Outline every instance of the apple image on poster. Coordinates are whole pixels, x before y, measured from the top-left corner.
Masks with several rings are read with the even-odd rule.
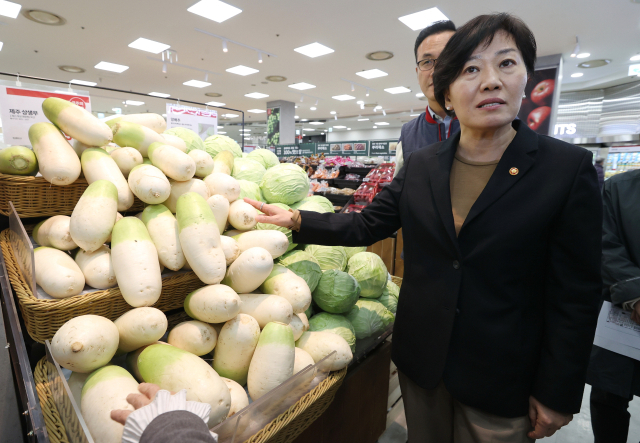
[[[553,93],[555,88],[555,80],[551,79],[540,81],[531,92],[530,96],[532,102],[539,106],[546,106],[550,105],[553,97]]]
[[[537,108],[530,112],[527,118],[527,124],[532,130],[537,131],[544,123],[549,117],[551,113],[551,108],[548,106],[542,106]]]

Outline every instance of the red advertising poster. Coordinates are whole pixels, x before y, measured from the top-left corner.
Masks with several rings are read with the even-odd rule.
[[[550,135],[550,123],[555,94],[557,93],[556,83],[557,67],[545,69],[536,70],[534,74],[529,80],[525,88],[525,98],[523,98],[522,103],[518,117],[525,122],[531,129],[540,134]]]

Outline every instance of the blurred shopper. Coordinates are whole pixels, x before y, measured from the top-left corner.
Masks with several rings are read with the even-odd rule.
[[[394,328],[392,357],[399,370],[410,443],[525,442],[552,435],[579,412],[601,294],[602,204],[591,152],[550,137],[537,134],[516,118],[528,78],[535,72],[536,40],[526,24],[509,14],[480,15],[457,30],[439,56],[433,75],[436,102],[460,120],[461,131],[445,141],[414,151],[391,184],[383,189],[361,213],[338,214],[303,211],[288,212],[275,206],[247,200],[266,215],[258,215],[258,222],[291,227],[295,243],[358,246],[370,245],[403,228],[407,263]]]
[[[603,169],[604,159],[602,158],[597,158],[594,165],[596,170],[601,190],[602,189],[604,185],[605,178],[604,167]]]
[[[433,68],[441,52],[451,37],[455,32],[456,28],[452,21],[440,21],[422,30],[415,41],[414,52],[416,63],[416,70],[421,90],[427,99],[428,105],[425,112],[421,113],[417,118],[403,125],[398,145],[396,149],[396,165],[395,174],[397,175],[408,155],[419,149],[448,138],[450,134],[457,132],[459,128],[459,124],[456,118],[448,115],[435,99],[433,88]]]
[[[631,318],[640,325],[640,243],[640,169],[616,175],[606,181],[603,190],[604,220],[603,225],[603,259],[602,263],[603,291],[605,299],[632,312]],[[629,403],[634,395],[640,396],[640,362],[631,358],[594,345],[587,377],[587,382],[592,385],[590,404],[592,425],[595,437],[595,443],[626,443],[630,420],[628,409]]]

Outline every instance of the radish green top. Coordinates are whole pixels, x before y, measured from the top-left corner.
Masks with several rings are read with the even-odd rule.
[[[29,139],[32,145],[38,142],[42,136],[53,132],[57,132],[58,134],[62,135],[60,131],[57,127],[50,123],[46,122],[40,122],[34,124],[30,126],[28,133]]]
[[[111,198],[117,202],[118,200],[118,194],[116,186],[111,182],[107,180],[101,179],[103,180],[98,180],[89,185],[85,191],[84,190],[83,196],[92,197],[104,197]]]
[[[146,207],[143,211],[141,216],[142,220],[145,225],[149,223],[152,220],[158,217],[165,216],[169,216],[173,217],[173,215],[169,209],[165,205],[161,204],[157,204],[155,205],[150,205]]]
[[[99,148],[87,148],[82,154],[81,160],[84,160],[85,162],[106,157],[110,157],[111,158],[109,154],[106,150]]]
[[[145,138],[145,134],[140,124],[124,121],[118,121],[112,128],[114,140],[117,144],[122,146],[123,138],[126,137],[126,141],[125,145],[130,145],[135,144],[136,146],[143,142]],[[115,141],[117,137],[118,141]],[[119,140],[121,143],[118,143]]]
[[[117,222],[114,227],[112,233],[112,247],[115,245],[128,240],[139,241],[152,241],[144,223],[136,217],[125,217]]]
[[[280,327],[283,326],[289,326],[281,322],[269,322],[263,329],[260,335],[257,347],[270,344],[285,345],[293,347],[295,344],[292,328],[288,327]]]
[[[133,378],[131,374],[122,367],[113,365],[108,365],[110,366],[105,366],[94,371],[89,375],[84,384],[82,388],[82,396],[96,385],[101,382],[117,378],[126,377]]]
[[[213,223],[217,228],[217,223],[210,207],[204,198],[199,194],[195,192],[188,192],[179,197],[176,207],[176,214],[179,228],[179,232],[192,225]]]
[[[164,376],[166,371],[166,367],[174,364],[180,361],[183,356],[191,354],[189,352],[173,346],[167,346],[163,344],[154,344],[144,349],[138,358],[138,368],[144,380],[151,382],[156,382]]]
[[[43,101],[42,106],[43,111],[45,115],[49,120],[55,124],[57,124],[58,117],[61,112],[66,109],[70,107],[75,106],[69,101],[55,97],[49,97]]]

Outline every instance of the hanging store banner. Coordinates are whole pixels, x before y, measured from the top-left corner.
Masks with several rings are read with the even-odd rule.
[[[190,129],[198,134],[203,140],[212,135],[217,134],[218,118],[217,111],[198,108],[194,107],[190,107],[166,103],[166,111],[167,129],[179,127]]]
[[[337,156],[395,156],[398,143],[397,139],[385,140],[371,141],[361,140],[340,142],[328,143],[305,143],[297,145],[279,145],[275,146],[275,153],[278,157],[301,156],[308,157],[312,155]]]
[[[266,147],[270,148],[274,147],[278,145],[280,140],[280,107],[267,108],[267,140]]]
[[[39,122],[49,122],[42,110],[42,103],[46,98],[55,97],[69,101],[91,112],[90,96],[84,94],[68,93],[62,90],[56,91],[48,91],[9,86],[0,86],[0,117],[2,121],[2,127],[4,138],[4,143],[11,145],[31,146],[28,136],[30,126]],[[67,136],[68,141],[72,139]]]
[[[370,141],[370,156],[395,156],[398,143],[396,139],[392,141]]]
[[[281,157],[295,157],[300,156],[309,157],[316,154],[316,143],[303,143],[301,144],[279,145],[275,146],[275,152],[276,156]]]

